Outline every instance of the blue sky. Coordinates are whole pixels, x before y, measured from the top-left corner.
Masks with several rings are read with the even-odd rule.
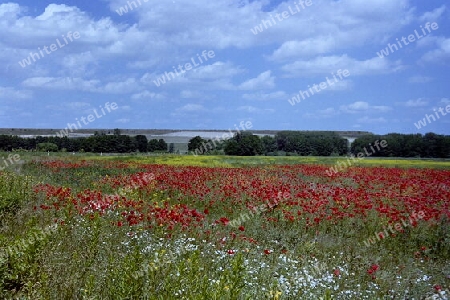
[[[450,134],[450,114],[431,121],[419,129],[414,124],[436,109],[450,106],[450,11],[446,1],[372,0],[311,0],[302,5],[299,1],[278,1],[136,0],[132,11],[126,0],[62,0],[58,2],[42,0],[24,0],[13,2],[0,1],[0,128],[62,128],[101,109],[108,102],[116,102],[119,108],[103,114],[82,128],[191,129],[228,129],[242,121],[251,121],[254,129],[295,130],[360,130],[383,134],[393,132]],[[158,78],[182,65],[182,72],[157,86]],[[315,86],[317,91],[293,105],[288,100]],[[350,75],[337,77],[333,84],[319,85],[345,69]],[[201,61],[197,56],[210,51],[215,55]],[[390,51],[382,59],[378,54],[382,49]],[[262,24],[262,31],[255,34],[255,27]],[[401,47],[393,48],[398,37]],[[185,71],[187,62],[193,68]],[[408,45],[400,41],[404,36]],[[37,53],[32,61],[30,53]],[[75,37],[67,39],[69,32]],[[414,41],[408,43],[409,34]]]

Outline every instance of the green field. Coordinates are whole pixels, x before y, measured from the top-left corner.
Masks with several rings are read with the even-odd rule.
[[[367,158],[331,177],[324,172],[346,157],[250,157],[171,155],[115,155],[17,152],[21,159],[0,172],[0,299],[294,299],[426,299],[446,299],[450,289],[450,160],[389,159]],[[5,163],[11,153],[0,153],[0,164]],[[387,231],[390,224],[403,228]],[[377,240],[376,234],[381,232],[383,236]]]

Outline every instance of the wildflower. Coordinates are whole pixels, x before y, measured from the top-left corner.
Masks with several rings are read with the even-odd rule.
[[[375,276],[375,272],[379,269],[379,265],[375,264],[373,264],[367,272],[370,276],[371,274],[372,279],[373,279],[377,278]]]
[[[334,270],[334,276],[339,277],[340,275],[340,271],[338,268]]]

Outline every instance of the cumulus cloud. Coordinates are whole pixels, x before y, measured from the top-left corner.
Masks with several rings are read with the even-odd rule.
[[[278,92],[268,93],[259,92],[257,93],[246,93],[242,95],[242,98],[248,100],[259,100],[263,101],[270,100],[276,100],[283,99],[287,97],[287,94],[283,91],[276,91]]]
[[[236,109],[239,111],[250,113],[263,114],[268,113],[272,113],[276,111],[274,109],[266,108],[259,108],[254,106],[248,105],[244,105],[246,106],[240,106]]]
[[[267,89],[271,89],[275,87],[275,77],[271,75],[271,71],[270,70],[264,72],[260,74],[255,78],[250,79],[242,83],[239,87],[242,90],[248,90]]]
[[[441,38],[435,40],[436,44],[437,44],[435,49],[428,52],[423,55],[420,61],[420,62],[425,63],[429,62],[436,63],[448,60],[450,59],[450,38]]]
[[[443,5],[438,8],[437,8],[430,12],[426,12],[421,16],[419,17],[419,21],[422,22],[430,22],[437,21],[442,15],[446,10],[446,6],[444,5]]]
[[[302,77],[322,75],[329,76],[336,73],[340,69],[346,69],[350,72],[350,76],[361,75],[383,74],[397,71],[403,68],[403,67],[400,61],[395,62],[391,62],[387,59],[383,59],[376,57],[366,60],[357,60],[352,58],[345,54],[340,56],[326,56],[320,57],[310,60],[299,60],[282,66],[282,70],[286,72],[286,77]]]
[[[0,98],[3,99],[28,99],[32,97],[32,92],[27,90],[18,90],[12,87],[1,87],[0,85]]]
[[[427,100],[420,98],[416,99],[412,99],[405,102],[400,102],[399,104],[406,107],[422,107],[427,106],[429,102]]]
[[[371,105],[367,102],[362,101],[358,101],[348,105],[344,105],[340,106],[340,111],[346,113],[354,114],[358,113],[371,112],[386,112],[391,110],[391,108],[387,106],[375,106]]]

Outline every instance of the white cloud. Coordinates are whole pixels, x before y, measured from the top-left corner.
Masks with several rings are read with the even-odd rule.
[[[386,119],[382,117],[376,118],[370,118],[367,116],[357,119],[358,124],[359,123],[370,124],[384,123],[387,123],[387,121]]]
[[[283,91],[275,91],[277,92],[269,93],[265,93],[261,92],[248,94],[248,93],[242,95],[242,98],[248,100],[259,100],[263,101],[270,100],[276,100],[283,99],[287,97],[287,94]]]
[[[336,40],[330,36],[323,36],[321,37],[314,37],[299,41],[289,41],[285,42],[276,50],[273,53],[269,58],[273,60],[279,61],[307,56],[316,56],[319,54],[327,53],[336,48]]]
[[[446,104],[450,104],[450,99],[446,98],[442,98],[440,102],[441,103]]]
[[[120,118],[122,119],[117,119],[115,122],[117,123],[126,124],[130,122],[130,119],[126,118]]]
[[[176,111],[179,112],[199,112],[206,111],[206,110],[202,105],[196,104],[187,104],[182,107],[177,109]]]
[[[405,102],[403,102],[397,103],[406,107],[423,107],[428,105],[428,101],[421,98],[419,98],[414,100],[412,99]]]
[[[437,8],[430,12],[426,12],[421,16],[419,17],[419,21],[422,22],[430,22],[437,21],[442,15],[446,10],[446,6],[444,5],[440,6],[442,7]]]
[[[434,41],[437,43],[437,49],[428,52],[423,55],[420,61],[421,62],[430,62],[437,63],[450,59],[450,38],[445,38],[447,39],[438,39]]]
[[[82,78],[60,77],[32,77],[34,78],[29,78],[23,81],[21,84],[27,87],[42,88],[48,89],[67,90],[97,91],[100,82],[97,80],[83,80]]]
[[[267,89],[271,89],[275,87],[275,77],[271,76],[271,71],[270,70],[264,72],[260,74],[255,78],[245,81],[238,87],[242,90],[248,90]]]
[[[145,91],[138,93],[132,95],[131,97],[133,100],[148,99],[162,99],[165,97],[161,94],[160,94],[148,91],[149,90],[145,90]]]
[[[369,112],[386,112],[391,110],[391,108],[387,106],[373,106],[371,105],[367,102],[362,101],[358,101],[348,105],[342,105],[339,110],[342,112],[351,114]]]
[[[400,70],[402,67],[401,62],[391,62],[387,59],[383,59],[376,57],[366,60],[360,61],[349,57],[349,56],[345,54],[340,56],[332,56],[318,57],[312,60],[299,60],[289,64],[282,65],[282,70],[286,72],[286,76],[291,77],[305,77],[318,75],[331,76],[336,73],[339,69],[343,70],[347,69],[351,75],[349,76],[362,75],[380,74],[394,72]]]
[[[273,109],[263,109],[252,106],[246,105],[248,106],[241,106],[236,109],[239,111],[243,111],[249,113],[263,114],[268,113],[272,113],[276,111]]]
[[[1,87],[0,85],[0,98],[5,99],[28,99],[32,97],[32,93],[31,91],[23,90],[18,90],[14,88],[10,87]]]
[[[214,79],[226,78],[230,78],[238,74],[243,73],[244,70],[239,67],[235,67],[231,62],[223,62],[219,61],[212,64],[208,65],[201,66],[191,71],[186,71],[186,75],[188,78],[203,79],[209,80]]]
[[[26,79],[22,83],[24,86],[29,87],[49,89],[60,90],[76,90],[90,92],[114,94],[120,94],[129,93],[138,90],[139,88],[138,84],[134,78],[129,78],[122,81],[109,82],[102,86],[98,80],[85,80],[81,78],[65,77],[34,77]]]

